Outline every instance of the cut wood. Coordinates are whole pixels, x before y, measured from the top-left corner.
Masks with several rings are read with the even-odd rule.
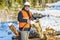
[[[9,26],[10,30],[17,36],[19,36],[19,32],[18,31],[14,26],[13,24]]]

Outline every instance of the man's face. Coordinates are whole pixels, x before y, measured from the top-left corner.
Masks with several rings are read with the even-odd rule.
[[[27,5],[26,7],[25,5],[25,10],[27,10],[27,12],[30,8],[31,7]]]

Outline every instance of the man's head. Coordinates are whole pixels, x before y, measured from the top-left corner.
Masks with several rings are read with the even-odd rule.
[[[29,2],[25,2],[24,5],[24,9],[28,11],[30,8],[30,3]]]

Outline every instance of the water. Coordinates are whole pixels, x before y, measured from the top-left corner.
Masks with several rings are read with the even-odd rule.
[[[16,35],[9,29],[9,24],[12,23],[13,23],[13,24],[18,31],[19,31],[18,22],[16,21],[12,22],[0,22],[0,40],[12,40],[12,37]],[[34,33],[32,29],[30,31]],[[8,35],[8,33],[9,33],[9,34]]]
[[[19,24],[15,21],[16,22],[0,22],[0,40],[12,40],[12,36],[16,36],[15,35],[9,28],[9,25],[7,24],[12,23],[13,23],[16,28],[18,29],[18,25],[16,24]],[[10,34],[7,33],[11,32],[10,33]]]

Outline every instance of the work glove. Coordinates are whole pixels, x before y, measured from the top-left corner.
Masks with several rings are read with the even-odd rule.
[[[31,19],[30,24],[34,24],[36,21],[37,20],[32,20]]]

